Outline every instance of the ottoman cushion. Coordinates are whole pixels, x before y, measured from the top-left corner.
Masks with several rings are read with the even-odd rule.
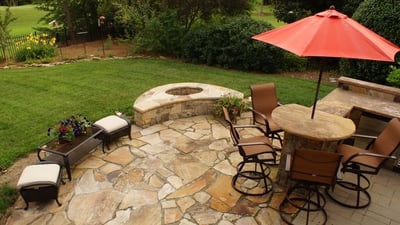
[[[17,184],[17,187],[20,188],[33,185],[44,185],[48,184],[53,185],[57,185],[61,167],[57,164],[36,164],[34,165],[30,165],[25,168],[24,169],[21,175]]]
[[[115,115],[110,115],[99,120],[94,123],[97,126],[103,128],[104,131],[108,133],[110,133],[114,131],[122,128],[128,126],[128,125],[127,121]]]

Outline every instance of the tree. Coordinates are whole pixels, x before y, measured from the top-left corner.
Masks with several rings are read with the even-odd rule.
[[[54,20],[68,28],[70,38],[74,37],[76,32],[84,30],[89,32],[97,28],[97,23],[99,15],[105,16],[107,25],[111,27],[117,34],[127,37],[132,37],[145,28],[146,24],[152,21],[164,12],[172,10],[177,12],[177,20],[184,24],[184,29],[189,30],[193,25],[199,21],[208,21],[213,18],[220,16],[228,16],[248,13],[251,8],[253,0],[187,0],[183,1],[177,0],[163,0],[161,1],[149,0],[51,0],[34,0],[38,4],[38,8],[48,12],[42,20],[48,23]]]
[[[2,50],[4,58],[6,55],[6,47],[8,46],[7,42],[7,38],[8,40],[10,36],[9,24],[14,21],[16,20],[16,18],[12,16],[9,6],[5,9],[5,13],[3,18],[1,18],[1,13],[0,16],[0,46]]]
[[[68,34],[70,39],[75,40],[75,33],[82,31],[89,31],[89,33],[94,33],[95,29],[97,29],[97,25],[98,17],[97,10],[99,2],[98,0],[36,0],[34,4],[37,4],[39,9],[48,12],[41,20],[47,23],[51,21],[56,20],[58,24],[62,25],[67,28]]]
[[[290,23],[305,17],[328,9],[330,5],[334,5],[337,10],[342,12],[350,16],[351,16],[358,6],[363,0],[347,0],[349,1],[341,0],[323,0],[325,1],[317,0],[274,0],[273,3],[274,10],[274,14],[277,19],[285,22]]]
[[[106,16],[108,24],[113,24],[113,28],[118,36],[122,36],[128,38],[133,38],[139,31],[144,29],[151,19],[151,18],[155,17],[160,14],[159,6],[152,0],[125,1],[123,0],[118,1],[112,0],[104,0],[99,3],[98,10],[98,14]]]
[[[65,18],[67,26],[67,30],[69,31],[70,38],[73,40],[75,40],[75,36],[74,27],[72,21],[71,15],[70,8],[68,0],[63,0],[63,4],[62,4],[64,12],[65,12]]]
[[[188,30],[199,20],[208,21],[214,16],[227,16],[240,15],[247,14],[250,10],[252,6],[253,0],[247,1],[249,0],[188,0],[184,1],[176,0],[164,0],[164,6],[170,9],[177,10],[178,19],[184,21],[185,29]]]

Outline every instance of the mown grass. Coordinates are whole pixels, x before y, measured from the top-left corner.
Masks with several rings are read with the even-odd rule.
[[[17,190],[14,188],[8,185],[4,185],[0,186],[0,219],[2,214],[2,213],[6,211],[11,204],[16,200],[17,194]]]
[[[9,7],[13,17],[18,18],[9,25],[11,35],[14,36],[24,35],[35,32],[34,27],[52,27],[45,23],[39,21],[40,18],[44,16],[46,12],[38,10],[34,5],[24,5],[20,6]],[[4,17],[6,6],[0,6],[0,15],[3,19]]]
[[[273,15],[273,9],[271,5],[265,5],[261,7],[260,4],[257,4],[254,8],[252,13],[251,16],[253,19],[258,20],[259,20],[270,23],[273,27],[279,27],[286,24],[282,21],[278,21]]]
[[[136,98],[145,91],[157,86],[169,83],[182,82],[199,82],[213,84],[231,88],[242,92],[248,97],[250,84],[269,82],[276,82],[278,95],[282,103],[297,103],[305,105],[311,105],[316,85],[315,81],[310,81],[273,75],[240,72],[184,63],[168,60],[139,58],[139,59],[109,60],[84,62],[43,68],[30,68],[3,70],[0,76],[1,91],[0,96],[0,149],[0,167],[5,168],[19,158],[36,149],[38,145],[47,140],[47,128],[72,114],[83,114],[93,121],[118,110],[132,116],[132,107]],[[320,97],[325,95],[332,90],[333,86],[322,85]]]

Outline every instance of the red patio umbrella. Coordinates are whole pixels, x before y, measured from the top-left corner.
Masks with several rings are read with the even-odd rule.
[[[330,9],[305,18],[289,24],[272,30],[255,35],[251,38],[274,45],[291,52],[299,56],[326,57],[348,58],[370,60],[394,62],[396,53],[400,51],[399,47],[347,16],[337,11],[331,5]],[[313,119],[317,100],[323,69],[321,66],[311,118]]]

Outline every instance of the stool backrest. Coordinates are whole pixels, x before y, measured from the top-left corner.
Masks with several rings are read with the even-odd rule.
[[[232,122],[228,111],[227,108],[223,107],[222,107],[224,114],[225,121],[229,124],[231,137],[233,142],[234,142],[234,145],[237,145],[239,142],[240,136],[238,131],[234,127]]]
[[[278,100],[277,98],[275,84],[273,83],[264,83],[266,84],[262,84],[252,85],[250,87],[251,93],[252,105],[253,109],[267,116],[270,116],[272,112],[278,105]]]
[[[326,152],[318,150],[312,150],[304,149],[300,148],[295,150],[291,167],[290,178],[294,180],[301,181],[312,182],[318,184],[332,186],[336,181],[336,177],[337,173],[341,160],[342,156],[336,153]]]
[[[397,149],[400,144],[400,121],[398,118],[394,118],[390,120],[390,121],[386,126],[385,128],[379,135],[375,141],[369,148],[370,152],[380,154],[387,156],[392,155],[395,150]],[[380,161],[384,162],[384,158],[381,158]]]

